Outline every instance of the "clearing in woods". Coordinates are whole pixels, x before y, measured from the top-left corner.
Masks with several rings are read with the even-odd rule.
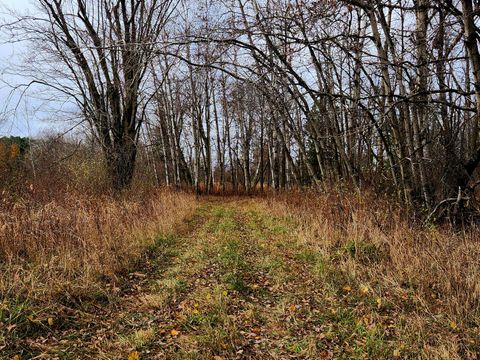
[[[116,359],[223,359],[344,358],[389,358],[401,356],[393,338],[392,315],[388,307],[381,306],[369,292],[351,288],[345,275],[330,267],[313,251],[295,236],[296,223],[291,219],[275,217],[264,204],[253,199],[246,199],[226,201],[212,199],[201,203],[195,213],[174,236],[159,239],[137,271],[128,275],[128,281],[118,291],[118,298],[104,306],[89,306],[82,310],[62,310],[50,333],[19,340],[18,349],[29,349],[30,354],[43,358],[75,359],[79,358]]]

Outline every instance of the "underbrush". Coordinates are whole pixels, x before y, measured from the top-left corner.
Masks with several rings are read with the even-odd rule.
[[[315,251],[321,261],[317,267],[330,269],[325,281],[339,282],[338,286],[345,285],[348,291],[369,291],[374,302],[388,303],[396,317],[407,324],[404,334],[405,347],[415,343],[425,343],[425,354],[441,357],[450,354],[462,354],[466,357],[480,350],[480,230],[475,224],[461,230],[448,225],[430,226],[414,221],[404,208],[387,197],[366,191],[348,193],[332,189],[325,193],[302,193],[278,195],[265,199],[266,204],[277,216],[290,219],[296,223],[295,237]],[[434,353],[427,351],[430,343],[444,343],[444,352]]]

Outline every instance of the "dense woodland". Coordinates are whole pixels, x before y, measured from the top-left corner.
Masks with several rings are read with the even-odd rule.
[[[35,91],[41,86],[44,95],[65,101],[78,111],[77,119],[87,127],[101,150],[114,187],[119,190],[130,186],[138,156],[145,158],[149,171],[157,183],[179,186],[192,184],[198,192],[230,188],[247,192],[259,188],[321,187],[326,183],[346,183],[356,186],[366,185],[391,192],[406,203],[419,202],[431,208],[445,199],[468,199],[477,186],[475,171],[480,161],[480,55],[478,47],[478,26],[479,4],[475,1],[380,0],[348,1],[221,0],[189,1],[158,0],[80,1],[40,0],[35,14],[9,14],[15,19],[3,24],[2,31],[12,41],[29,41],[34,47],[27,55],[27,62],[14,69],[33,81],[15,86],[16,91]]]

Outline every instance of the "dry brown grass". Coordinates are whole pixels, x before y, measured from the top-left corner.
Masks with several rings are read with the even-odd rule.
[[[195,199],[192,195],[159,190],[152,190],[139,195],[126,194],[120,199],[109,196],[87,195],[76,192],[65,192],[61,197],[57,194],[49,199],[26,195],[21,198],[10,198],[4,193],[0,208],[0,294],[3,299],[16,298],[33,299],[42,301],[51,299],[56,296],[85,296],[93,294],[99,289],[104,288],[105,279],[113,280],[116,274],[126,271],[142,257],[148,247],[152,245],[158,237],[167,235],[195,208]]]
[[[389,301],[392,308],[405,318],[413,336],[441,336],[437,333],[444,330],[445,347],[461,347],[463,342],[480,342],[480,229],[475,225],[459,230],[447,225],[438,226],[416,223],[407,211],[390,199],[367,191],[346,193],[332,189],[326,193],[292,194],[281,195],[267,199],[268,207],[278,215],[293,218],[299,225],[296,236],[320,253],[335,269],[344,273],[356,288],[367,285],[373,294]]]
[[[116,199],[108,196],[69,194],[46,201],[34,200],[35,196],[3,202],[0,220],[7,224],[1,231],[0,246],[2,259],[1,293],[9,302],[0,307],[5,326],[0,328],[0,346],[10,357],[18,354],[48,358],[62,354],[67,358],[127,357],[130,352],[173,358],[234,358],[240,349],[246,358],[351,358],[360,359],[421,358],[476,359],[480,350],[479,313],[479,233],[474,226],[461,231],[448,226],[425,226],[393,200],[365,191],[361,193],[332,190],[327,193],[291,193],[250,197],[211,197],[196,201],[192,195],[163,191],[132,194]],[[65,295],[79,302],[65,304]],[[29,304],[38,299],[52,302]]]

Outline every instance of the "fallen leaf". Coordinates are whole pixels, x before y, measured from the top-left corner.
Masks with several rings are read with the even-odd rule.
[[[128,359],[129,360],[139,360],[139,353],[136,351],[134,351],[130,353]]]

